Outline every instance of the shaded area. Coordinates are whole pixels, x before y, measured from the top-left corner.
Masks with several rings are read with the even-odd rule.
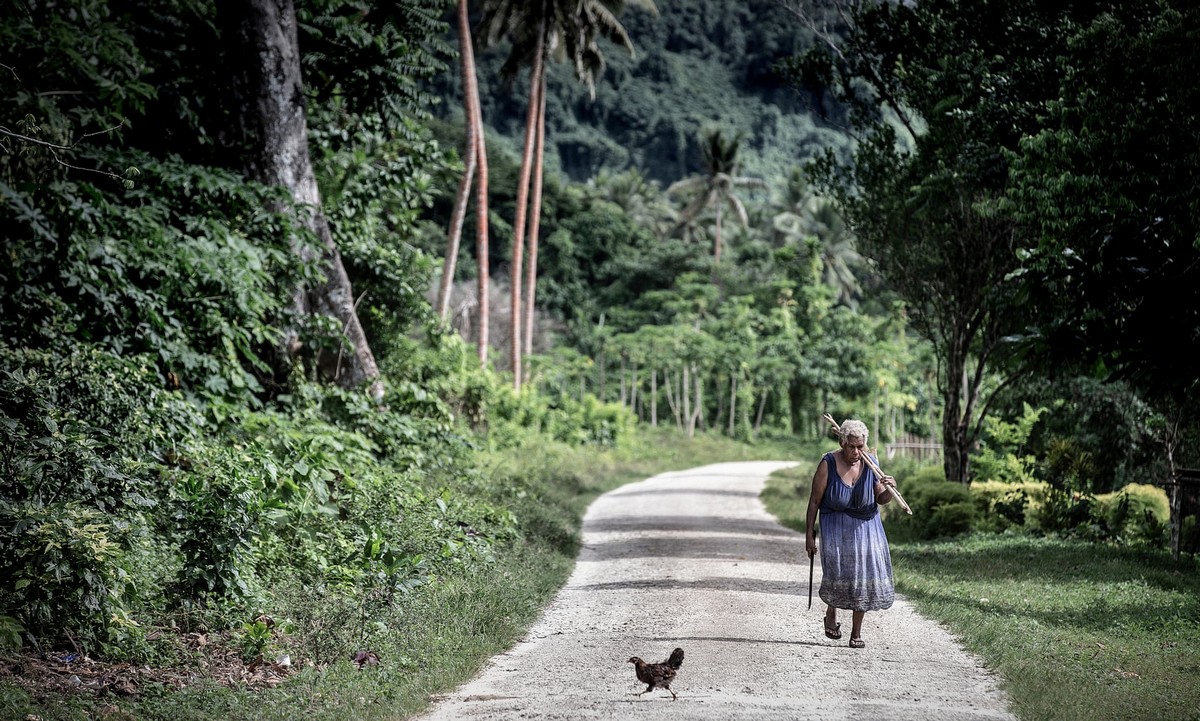
[[[615,492],[609,494],[609,498],[621,498],[629,496],[648,495],[668,495],[672,494],[691,495],[710,495],[753,498],[758,498],[760,494],[752,491],[747,491],[713,488],[686,487],[682,488],[673,488],[662,488]]]
[[[658,531],[711,532],[795,538],[797,534],[770,520],[755,520],[716,516],[676,515],[639,515],[610,517],[600,520],[589,520],[584,523],[582,529],[584,533]]]
[[[1179,624],[1181,613],[1178,605],[1167,601],[1156,602],[1145,598],[1131,598],[1125,601],[1111,601],[1103,597],[1069,608],[1036,609],[1026,602],[1007,601],[989,596],[985,602],[954,592],[943,592],[902,584],[903,593],[914,604],[935,604],[943,608],[969,609],[985,616],[997,618],[1000,623],[1011,624],[1011,619],[1031,619],[1046,627],[1060,629],[1064,635],[1071,635],[1071,630],[1093,633],[1101,636],[1127,633],[1131,629],[1142,628],[1150,630],[1170,628],[1172,637],[1195,634],[1195,613],[1184,610],[1183,617],[1194,619],[1191,628]]]
[[[1165,591],[1177,592],[1195,598],[1200,597],[1200,581],[1197,577],[1198,565],[1195,560],[1173,563],[1167,551],[1135,547],[1101,546],[1048,539],[1015,537],[1000,544],[995,542],[965,543],[959,540],[930,543],[907,543],[893,545],[893,563],[919,566],[921,573],[950,578],[968,578],[977,582],[1010,583],[1014,581],[1031,581],[1048,586],[1078,582],[1104,584],[1127,582],[1145,583]],[[1048,552],[1053,554],[1053,562],[1046,562]]]
[[[624,559],[665,557],[687,559],[701,559],[798,564],[803,548],[799,541],[787,542],[759,537],[737,536],[684,536],[656,537],[639,536],[617,541],[593,543],[585,543],[578,557],[579,562],[592,562]]]
[[[830,643],[810,640],[790,640],[730,637],[696,636],[677,636],[675,637],[648,637],[643,639],[647,641],[675,643],[690,641],[701,641],[727,643],[759,645],[763,644],[786,645],[798,645],[818,647],[828,647]]]
[[[623,590],[686,590],[691,591],[706,590],[727,591],[741,593],[748,592],[798,596],[807,593],[807,583],[738,577],[710,577],[693,581],[686,581],[667,578],[657,579],[641,579],[569,586],[564,590],[571,591]]]
[[[716,469],[711,469],[706,471],[698,471],[694,470],[665,473],[652,478],[653,481],[663,481],[678,478],[710,478],[733,479],[746,479],[758,481],[768,474],[764,471],[750,471],[738,473]]]

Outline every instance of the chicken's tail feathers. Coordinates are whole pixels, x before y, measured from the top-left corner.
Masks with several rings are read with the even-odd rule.
[[[684,656],[684,651],[680,648],[675,648],[666,662],[671,668],[677,670],[681,667]]]

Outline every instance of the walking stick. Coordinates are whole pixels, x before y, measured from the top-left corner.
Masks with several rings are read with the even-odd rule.
[[[810,611],[812,604],[813,580],[814,559],[815,554],[810,555],[810,575],[809,579],[808,602],[808,608]]]
[[[891,492],[900,505],[909,515],[913,514],[912,510],[903,498],[896,487],[892,486]],[[864,452],[863,457],[866,464],[881,478],[885,475],[876,463]],[[833,431],[840,432],[840,428],[832,416],[827,413],[823,415],[823,419],[830,423]]]

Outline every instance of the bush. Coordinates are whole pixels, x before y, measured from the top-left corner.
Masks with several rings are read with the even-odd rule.
[[[84,648],[93,649],[107,641],[109,625],[124,614],[128,576],[122,565],[119,525],[99,511],[75,502],[48,505],[0,503],[0,524],[13,530],[0,538],[0,577],[6,579],[0,598],[0,606],[14,610],[22,624],[33,634],[55,643],[73,638]]]
[[[893,510],[889,514],[889,523],[896,531],[895,536],[897,540],[925,540],[953,536],[973,530],[976,513],[970,490],[967,486],[945,480],[944,473],[940,467],[930,466],[922,469],[904,482],[901,491],[913,512],[912,516],[903,515]]]
[[[1160,546],[1165,545],[1170,517],[1169,498],[1163,489],[1152,485],[1132,483],[1114,492],[1096,496],[1095,522],[1101,523],[1108,536],[1115,540],[1141,541]]]
[[[157,588],[160,565],[147,561],[166,540],[146,530],[167,516],[168,491],[154,472],[158,459],[175,453],[175,445],[204,424],[195,409],[177,394],[164,391],[151,359],[143,356],[123,358],[92,347],[78,346],[65,353],[0,348],[0,360],[6,368],[0,374],[0,522],[6,531],[0,538],[0,605],[33,636],[53,643],[71,638],[91,650],[119,638],[129,627],[124,616],[133,606],[132,592]]]
[[[1000,532],[1014,528],[1019,529],[1024,528],[1033,516],[1045,497],[1046,485],[1035,481],[1012,483],[993,481],[983,481],[970,484],[970,489],[979,521],[976,530]]]

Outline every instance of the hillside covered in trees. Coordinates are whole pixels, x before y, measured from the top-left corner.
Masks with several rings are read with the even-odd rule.
[[[594,95],[574,79],[570,63],[553,63],[547,85],[547,164],[574,182],[585,182],[603,171],[618,172],[635,169],[648,179],[667,185],[702,169],[701,132],[712,127],[745,133],[741,156],[746,173],[760,178],[785,177],[792,167],[835,147],[844,153],[850,146],[845,112],[821,89],[789,83],[789,61],[813,45],[814,37],[779,0],[704,0],[685,2],[656,2],[656,13],[629,3],[622,20],[629,26],[634,52],[602,40],[606,66],[596,82]],[[507,83],[501,71],[510,43],[503,39],[492,45],[482,41],[477,60],[482,113],[488,126],[509,148],[520,148],[529,78],[523,76]],[[428,87],[441,101],[434,111],[439,117],[461,122],[461,77],[449,74],[436,77]]]

